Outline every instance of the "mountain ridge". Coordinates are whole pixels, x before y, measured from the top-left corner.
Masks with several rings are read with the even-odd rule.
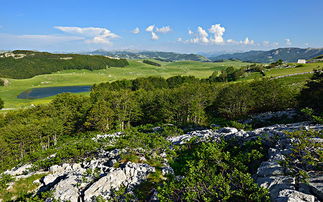
[[[279,49],[274,49],[267,51],[257,50],[253,50],[241,53],[237,53],[218,55],[220,56],[209,57],[209,59],[213,61],[226,60],[231,60],[231,59],[244,61],[248,62],[271,63],[281,59],[286,62],[297,62],[298,59],[305,59],[307,60],[323,54],[323,48],[303,48],[305,49],[299,48],[277,48]]]

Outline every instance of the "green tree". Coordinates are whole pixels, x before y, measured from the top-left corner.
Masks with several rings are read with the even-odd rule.
[[[1,110],[4,106],[4,102],[0,97],[0,108]]]
[[[302,89],[300,95],[298,96],[299,106],[302,108],[308,107],[314,109],[318,114],[323,113],[323,69],[316,69],[318,70],[314,70],[314,73],[311,79],[306,83],[305,88]]]

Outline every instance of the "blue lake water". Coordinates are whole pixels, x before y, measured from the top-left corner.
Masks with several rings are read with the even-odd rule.
[[[54,87],[38,88],[33,88],[25,91],[18,95],[17,98],[24,99],[37,99],[52,96],[62,93],[68,93],[66,92],[74,93],[87,92],[91,91],[91,87],[93,86],[62,86],[58,87]]]

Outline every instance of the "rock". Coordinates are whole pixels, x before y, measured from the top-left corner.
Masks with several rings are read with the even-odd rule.
[[[285,189],[281,191],[280,191],[276,200],[276,201],[281,202],[313,202],[315,201],[315,197],[312,195],[306,194],[295,190]]]
[[[262,187],[265,188],[269,189],[270,193],[272,199],[277,198],[278,195],[281,190],[288,189],[296,189],[294,188],[295,182],[295,178],[287,176],[273,176],[269,177],[263,177],[257,178],[257,184]]]
[[[46,176],[41,179],[41,182],[44,183],[42,184],[46,186],[49,185],[49,184],[54,182],[58,177],[59,176],[54,174],[50,174]]]
[[[116,164],[118,161],[115,159],[113,159],[109,161],[108,160],[107,164],[109,167],[113,167],[115,163]]]
[[[118,190],[122,185],[128,188],[128,189],[138,184],[143,180],[146,179],[147,175],[152,172],[155,172],[155,168],[150,166],[146,164],[141,164],[143,163],[138,164],[129,162],[122,167],[116,169],[112,168],[111,171],[97,181],[92,184],[89,188],[84,191],[84,200],[90,202],[96,197],[100,195],[109,200],[111,194],[114,189]]]
[[[273,162],[268,161],[261,163],[261,164],[257,171],[257,175],[261,177],[274,176],[284,175],[284,168],[276,162]]]
[[[53,190],[54,190],[53,194],[54,198],[62,201],[66,201],[77,202],[79,197],[79,190],[77,186],[79,183],[77,176],[67,176],[67,178],[63,180],[62,180],[55,185]]]
[[[32,167],[32,164],[27,164],[25,165],[24,165],[20,167],[14,168],[10,170],[5,171],[4,174],[8,174],[13,176],[20,175],[24,175],[28,173],[30,168]]]
[[[174,175],[174,170],[170,167],[164,167],[160,168],[162,169],[162,174],[163,176],[168,175]]]
[[[321,171],[319,172],[310,172],[309,175],[310,176],[308,180],[309,180],[308,186],[309,186],[311,191],[322,201],[323,201],[323,172]]]
[[[230,127],[226,127],[222,128],[216,131],[219,133],[223,133],[228,134],[237,133],[238,131],[238,129]]]
[[[60,173],[64,172],[64,168],[58,165],[54,165],[49,168],[49,172],[54,173]]]
[[[114,171],[109,173],[105,176],[101,178],[96,182],[89,187],[84,193],[84,200],[89,202],[92,201],[93,197],[96,197],[101,195],[108,198],[113,188],[114,189],[119,188],[126,179],[126,175],[125,174],[121,169],[118,169]]]

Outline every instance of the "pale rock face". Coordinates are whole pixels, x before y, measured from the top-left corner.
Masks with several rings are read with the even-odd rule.
[[[79,182],[76,176],[68,176],[67,179],[63,180],[62,180],[57,184],[55,185],[54,190],[54,198],[62,201],[66,201],[77,202],[79,197],[79,190],[77,186]]]
[[[295,190],[285,189],[281,191],[280,191],[278,196],[277,201],[281,202],[285,201],[287,202],[291,201],[304,202],[313,202],[315,201],[315,197],[312,195],[306,194]]]
[[[20,167],[16,168],[14,168],[10,170],[5,171],[4,173],[7,174],[14,176],[18,175],[22,175],[27,172],[28,172],[28,171],[32,166],[31,164],[27,164]]]
[[[85,195],[84,200],[89,202],[92,201],[93,197],[96,197],[101,195],[104,196],[108,196],[110,193],[112,188],[113,189],[119,188],[126,179],[126,176],[124,172],[120,169],[115,171],[114,171],[101,178],[87,189],[84,194]]]

